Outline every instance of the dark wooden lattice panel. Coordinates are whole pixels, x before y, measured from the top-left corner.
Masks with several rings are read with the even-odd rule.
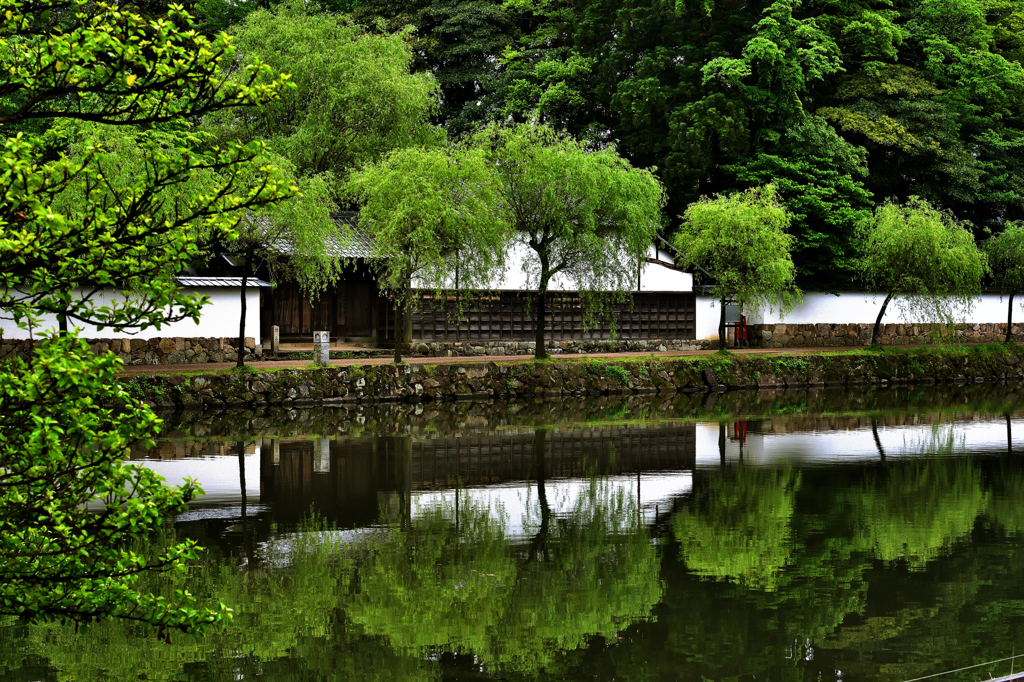
[[[694,339],[696,334],[694,294],[682,292],[658,293],[634,292],[624,301],[610,305],[605,315],[597,315],[585,326],[586,315],[583,301],[577,292],[548,293],[547,305],[546,338],[554,341],[573,340],[634,339]],[[478,342],[533,341],[535,312],[529,291],[502,291],[477,296],[465,306],[462,315],[458,315],[454,297],[437,297],[430,293],[423,293],[411,317],[413,340],[429,342]]]

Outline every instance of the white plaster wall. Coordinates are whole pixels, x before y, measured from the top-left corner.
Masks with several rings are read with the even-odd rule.
[[[516,243],[511,247],[508,259],[508,266],[504,272],[496,272],[489,284],[490,288],[497,290],[529,290],[534,288],[523,269],[523,263],[534,263],[535,254],[526,244]],[[655,263],[645,263],[640,274],[640,290],[655,292],[690,292],[693,287],[693,278],[691,274],[674,270]],[[549,291],[573,291],[577,289],[570,279],[559,273],[553,277],[549,286]],[[668,253],[657,249],[652,245],[648,252],[648,256],[672,264],[672,258]],[[423,287],[423,280],[413,278],[413,287]]]
[[[837,295],[815,292],[808,292],[803,295],[802,302],[783,318],[778,311],[762,311],[758,313],[748,313],[748,324],[762,323],[771,324],[783,322],[792,324],[845,323],[873,324],[885,298],[884,294],[874,294],[859,292],[847,292]],[[997,323],[1006,321],[1008,301],[998,295],[986,294],[976,299],[969,314],[959,321],[969,323]],[[888,307],[882,323],[925,322],[929,320],[903,319],[898,300],[894,299]],[[1022,309],[1015,298],[1015,317],[1019,316]],[[700,322],[698,313],[698,330]]]
[[[232,287],[203,287],[195,288],[183,287],[184,291],[189,294],[198,293],[208,297],[211,301],[203,306],[199,323],[187,320],[162,325],[159,330],[154,327],[117,332],[109,328],[98,330],[92,325],[75,325],[83,338],[120,338],[128,336],[137,336],[141,338],[168,337],[218,337],[237,338],[239,326],[241,302],[239,289]],[[255,287],[247,287],[246,297],[247,305],[245,336],[260,340],[260,289]],[[18,328],[11,320],[0,317],[0,331],[5,339],[29,339],[30,335],[28,330]],[[47,332],[55,332],[58,327],[55,315],[43,316],[43,325],[32,330],[37,337]],[[123,300],[124,294],[111,290],[102,292],[98,298],[104,301]]]
[[[697,339],[718,340],[718,328],[721,312],[720,303],[711,297],[699,295],[694,298],[696,298],[695,322]]]

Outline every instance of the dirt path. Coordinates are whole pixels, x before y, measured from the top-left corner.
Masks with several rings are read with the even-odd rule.
[[[610,353],[558,354],[551,356],[557,360],[566,360],[606,358],[622,359],[652,357],[669,358],[711,355],[715,350],[695,351],[637,352]],[[231,368],[236,363],[205,363],[199,364],[155,365],[128,365],[121,371],[125,374],[159,374],[185,372],[209,372]],[[411,365],[426,365],[526,361],[532,358],[527,355],[508,355],[504,356],[414,357],[404,359]],[[826,350],[835,351],[841,348],[802,348],[768,349],[730,349],[734,353],[740,355],[795,355]],[[247,366],[262,369],[306,368],[311,365],[311,360],[295,360],[291,361],[267,361],[247,362]],[[356,358],[334,359],[330,361],[331,366],[372,365],[388,364],[393,361],[390,357],[377,358]]]

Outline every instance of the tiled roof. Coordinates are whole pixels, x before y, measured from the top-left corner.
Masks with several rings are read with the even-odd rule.
[[[341,212],[333,216],[334,222],[343,231],[348,233],[349,237],[342,242],[339,234],[339,241],[334,246],[335,253],[344,258],[369,258],[373,253],[373,244],[370,238],[358,228],[358,214],[354,212]]]
[[[358,228],[358,214],[354,212],[340,212],[332,216],[334,222],[338,229],[332,241],[328,246],[334,256],[353,259],[360,258],[370,258],[373,254],[373,244],[369,237]],[[293,248],[291,244],[286,242],[280,242],[277,246],[283,254],[293,254]]]
[[[180,286],[196,287],[241,287],[242,283],[242,277],[205,277],[184,276],[175,278]],[[267,288],[273,286],[269,283],[259,279],[250,277],[246,283],[247,288],[250,287]]]

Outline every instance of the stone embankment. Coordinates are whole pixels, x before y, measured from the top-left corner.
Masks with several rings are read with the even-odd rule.
[[[550,342],[546,349],[552,355],[565,354],[619,353],[626,352],[655,352],[701,350],[711,346],[712,342],[705,340],[688,340],[649,339],[645,340],[571,340]],[[531,355],[535,353],[536,344],[532,342],[433,342],[413,341],[406,355],[418,357],[453,357]]]
[[[732,389],[785,388],[819,386],[961,383],[1024,379],[1024,348],[993,346],[975,348],[876,353],[854,352],[831,355],[777,356],[708,356],[663,360],[654,358],[625,361],[590,360],[432,365],[368,365],[260,372],[226,372],[196,376],[179,374],[136,376],[122,380],[135,395],[161,407],[189,407],[322,404],[538,397],[575,397],[605,395],[721,391]]]
[[[170,365],[233,362],[237,360],[237,338],[210,338],[160,337],[146,339],[134,338],[85,339],[95,353],[113,351],[127,365]],[[551,354],[572,354],[701,350],[710,346],[709,341],[649,339],[641,340],[553,341],[548,349]],[[535,344],[531,342],[420,342],[414,341],[404,354],[411,357],[463,357],[517,355],[534,355]],[[296,360],[295,353],[273,353],[250,337],[244,339],[246,361]],[[30,340],[2,340],[0,344],[0,359],[19,356],[24,357],[30,353],[34,342]]]
[[[203,338],[161,337],[146,339],[133,337],[131,338],[85,339],[94,353],[114,352],[127,365],[155,365],[196,364],[233,362],[237,360],[237,338]],[[33,340],[5,340],[0,343],[0,359],[11,357],[27,357],[31,352],[34,344]],[[245,337],[245,361],[264,360],[262,349],[252,337]]]
[[[769,348],[830,347],[870,346],[873,324],[795,324],[779,323],[748,325],[748,341],[751,346]],[[999,342],[1005,339],[1006,323],[972,323],[951,327],[926,324],[881,324],[879,344],[884,347],[922,344],[944,338],[963,343],[982,343]],[[1011,330],[1013,336],[1019,338],[1024,332],[1024,326],[1014,325]]]

